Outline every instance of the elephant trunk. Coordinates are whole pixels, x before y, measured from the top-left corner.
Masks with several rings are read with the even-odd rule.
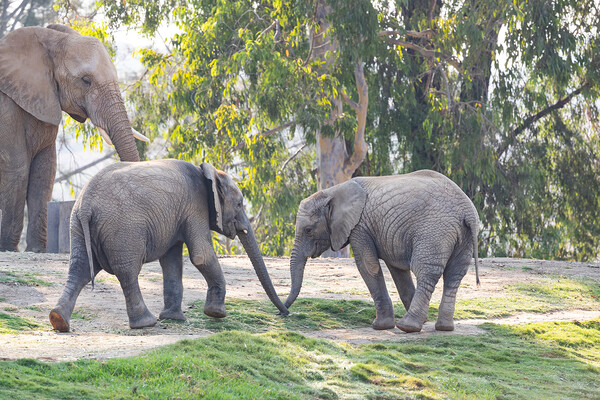
[[[251,228],[244,231],[238,231],[237,234],[255,270],[261,284],[272,303],[279,309],[281,315],[288,315],[289,312],[278,296],[274,288],[265,265],[253,232]]]
[[[303,277],[305,267],[308,257],[299,254],[296,244],[295,244],[291,254],[290,263],[291,280],[292,286],[290,293],[287,298],[285,302],[285,306],[289,308],[294,302],[298,296],[302,287]]]
[[[96,99],[102,99],[102,104],[95,107],[95,112],[90,112],[90,118],[93,123],[106,131],[116,149],[121,161],[140,161],[139,154],[135,142],[132,129],[120,91],[117,85],[108,85],[103,91]]]

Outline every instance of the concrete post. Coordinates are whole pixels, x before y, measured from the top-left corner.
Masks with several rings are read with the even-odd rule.
[[[47,244],[46,251],[49,253],[68,253],[70,250],[70,217],[75,201],[66,201],[62,202],[49,202],[47,210]]]

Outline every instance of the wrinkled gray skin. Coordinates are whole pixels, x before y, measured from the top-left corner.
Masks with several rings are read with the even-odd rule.
[[[56,138],[63,110],[82,123],[88,118],[97,126],[107,131],[122,161],[140,161],[126,111],[118,86],[116,70],[105,48],[97,38],[83,36],[70,28],[60,25],[51,25],[47,28],[29,27],[15,30],[0,40],[0,208],[4,212],[0,240],[0,251],[17,251],[23,225],[25,203],[28,209],[27,251],[43,252],[46,248],[46,217],[47,203],[51,198],[56,169]]]
[[[434,171],[424,170],[404,175],[381,177],[359,177],[316,193],[301,202],[297,216],[295,239],[290,262],[292,289],[284,305],[290,307],[300,292],[307,257],[317,257],[330,247],[335,251],[350,243],[358,269],[370,292],[376,306],[376,318],[373,323],[374,329],[389,329],[394,327],[395,321],[393,305],[386,288],[379,260],[383,259],[391,274],[407,313],[395,325],[406,332],[419,332],[426,320],[431,295],[440,277],[444,278],[443,295],[435,328],[439,330],[450,331],[454,329],[453,317],[457,290],[473,256],[477,267],[477,240],[479,220],[475,206],[456,184],[446,177]],[[416,276],[417,284],[415,289],[410,271]]]
[[[141,328],[155,325],[156,319],[144,304],[138,283],[138,276],[143,263],[159,260],[163,271],[164,308],[159,315],[160,319],[185,320],[181,307],[183,289],[182,282],[182,245],[187,244],[191,261],[206,279],[208,286],[204,314],[221,319],[226,316],[224,302],[226,290],[224,277],[212,244],[211,229],[230,238],[239,237],[268,296],[282,314],[287,315],[288,311],[275,292],[244,209],[242,194],[230,176],[204,162],[199,168],[188,162],[176,160],[159,160],[136,163],[117,163],[103,169],[84,187],[75,204],[71,217],[71,255],[68,280],[56,307],[49,314],[54,329],[64,332],[69,331],[69,321],[77,298],[82,288],[102,269],[117,276],[124,292],[130,328]],[[93,268],[88,262],[93,258]]]

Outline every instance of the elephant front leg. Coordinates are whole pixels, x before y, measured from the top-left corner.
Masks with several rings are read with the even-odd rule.
[[[157,321],[156,317],[148,310],[143,300],[138,281],[138,275],[141,265],[138,266],[124,265],[118,266],[111,266],[121,285],[126,301],[126,305],[130,328],[135,329],[154,326]]]
[[[408,333],[413,332],[419,332],[427,318],[430,300],[436,285],[442,275],[443,267],[435,265],[419,264],[415,269],[417,280],[417,287],[408,311],[396,324],[398,328]]]
[[[27,246],[26,251],[41,252],[46,252],[47,214],[47,204],[51,199],[53,186],[56,173],[56,152],[54,143],[44,149],[35,156],[30,167],[29,182],[27,193],[28,220],[27,235]]]
[[[394,281],[400,297],[406,311],[408,311],[410,307],[415,292],[415,288],[411,274],[410,270],[405,270],[393,267],[387,266]]]
[[[385,280],[379,262],[379,260],[373,248],[364,249],[360,246],[353,246],[357,267],[374,301],[376,312],[376,317],[371,326],[377,330],[381,330],[394,328],[395,324],[395,318],[393,305],[387,290]]]
[[[23,228],[25,202],[27,194],[27,183],[29,170],[27,165],[15,165],[9,164],[10,169],[7,171],[0,170],[0,208],[2,211],[2,219],[0,233],[0,251],[18,251],[18,246]]]
[[[226,291],[226,284],[222,270],[217,257],[212,248],[207,247],[203,247],[204,254],[195,252],[195,249],[190,249],[191,261],[204,277],[207,283],[208,287],[204,309],[204,313],[209,316],[216,318],[222,318],[227,316],[224,303]]]
[[[163,283],[164,307],[159,316],[159,320],[168,319],[185,321],[186,318],[181,309],[183,291],[182,276],[183,263],[182,254],[183,242],[174,245],[159,261],[163,272]]]

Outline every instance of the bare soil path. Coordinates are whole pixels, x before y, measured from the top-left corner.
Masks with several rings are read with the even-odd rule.
[[[39,322],[47,326],[47,330],[38,330],[16,334],[0,334],[0,360],[9,360],[27,357],[50,361],[85,359],[105,359],[113,357],[136,355],[150,348],[175,342],[185,338],[194,338],[209,335],[210,331],[192,328],[183,324],[166,326],[160,323],[151,329],[129,330],[123,294],[115,277],[103,272],[96,277],[96,288],[92,291],[89,285],[81,291],[75,310],[80,316],[71,320],[72,332],[67,334],[54,333],[48,319],[48,314],[58,300],[67,276],[69,255],[23,253],[0,253],[0,311]],[[546,276],[588,277],[600,279],[600,264],[496,258],[482,260],[480,271],[482,286],[476,289],[473,267],[463,281],[458,297],[463,299],[503,295],[508,284],[542,281]],[[433,322],[428,322],[421,333],[406,334],[397,329],[385,331],[375,331],[369,328],[348,330],[342,329],[311,332],[311,336],[359,344],[380,341],[402,341],[438,334],[476,335],[484,331],[477,326],[485,322],[512,324],[530,322],[564,320],[586,320],[599,317],[600,310],[569,310],[564,312],[541,314],[519,314],[506,318],[492,320],[457,320],[455,332],[436,332]],[[308,261],[301,296],[334,299],[353,299],[372,301],[352,259],[317,259]],[[219,258],[227,283],[227,298],[267,300],[248,258],[244,256],[227,256]],[[162,274],[158,262],[145,264],[140,275],[140,286],[146,303],[151,312],[157,316],[162,308]],[[207,282],[186,258],[184,265],[184,305],[205,298]],[[275,287],[281,297],[285,298],[289,290],[289,258],[264,258]],[[384,267],[390,293],[394,302],[400,301],[388,272]],[[442,292],[439,286],[434,293],[432,301],[438,303]]]

